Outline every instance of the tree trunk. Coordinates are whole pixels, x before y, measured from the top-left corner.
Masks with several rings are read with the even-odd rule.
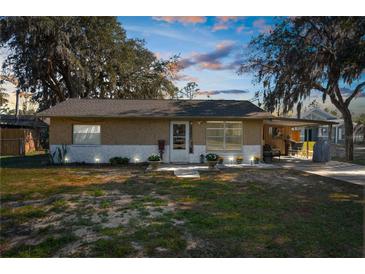
[[[343,118],[344,118],[345,134],[345,150],[346,160],[349,161],[353,161],[353,152],[354,148],[353,135],[353,126],[351,114],[349,111],[346,113],[344,113]]]

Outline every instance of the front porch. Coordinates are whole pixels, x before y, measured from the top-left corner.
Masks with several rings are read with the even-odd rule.
[[[332,127],[336,122],[317,120],[298,119],[281,117],[275,117],[275,118],[264,120],[263,133],[263,138],[264,146],[270,148],[274,151],[278,152],[277,154],[281,156],[291,156],[302,159],[312,159],[315,142],[307,132],[306,129],[317,126],[324,125],[328,125],[329,130],[328,137],[325,141],[329,142],[331,145]],[[305,135],[301,134],[301,129],[304,129]]]

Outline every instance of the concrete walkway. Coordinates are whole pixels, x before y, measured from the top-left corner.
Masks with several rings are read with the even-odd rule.
[[[280,162],[276,162],[275,164],[284,168],[290,168],[326,177],[340,180],[355,184],[361,185],[365,186],[365,166],[359,165],[343,162],[335,161],[331,161],[327,163],[315,163],[310,160],[302,159],[287,157],[288,158],[283,158]]]
[[[155,170],[152,170],[151,166],[147,167],[146,171],[169,172],[173,172],[176,177],[185,178],[200,178],[199,171],[218,171],[226,169],[235,168],[256,168],[260,169],[261,168],[265,169],[280,168],[280,167],[274,164],[269,164],[261,163],[259,164],[218,164],[214,169],[210,169],[207,164],[161,164],[160,167]]]

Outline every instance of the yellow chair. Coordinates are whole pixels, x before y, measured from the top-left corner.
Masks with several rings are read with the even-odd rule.
[[[303,157],[307,157],[308,158],[313,156],[313,154],[314,144],[317,142],[311,141],[304,141],[303,144],[301,151],[300,150],[299,155]]]

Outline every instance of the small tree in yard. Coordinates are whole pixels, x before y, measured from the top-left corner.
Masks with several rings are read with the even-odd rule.
[[[314,91],[321,92],[323,102],[328,98],[341,114],[345,124],[345,143],[347,160],[353,160],[353,130],[352,117],[349,107],[352,100],[361,94],[365,87],[364,75],[365,65],[365,17],[296,17],[284,19],[270,32],[262,34],[250,41],[250,54],[240,69],[239,73],[254,72],[258,83],[262,84],[263,88],[260,92],[263,98],[265,108],[272,112],[281,105],[285,114],[296,106],[299,111],[303,101]],[[341,86],[349,86],[345,93],[341,91]]]

